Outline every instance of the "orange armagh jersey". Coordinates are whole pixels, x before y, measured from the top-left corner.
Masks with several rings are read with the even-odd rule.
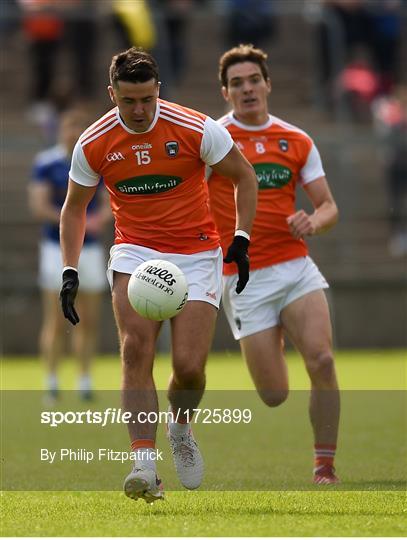
[[[251,269],[257,269],[306,255],[308,251],[304,241],[296,239],[290,234],[286,218],[295,212],[295,192],[297,183],[305,184],[325,175],[318,151],[309,136],[301,130],[271,115],[263,126],[251,126],[243,124],[236,119],[231,112],[218,120],[230,133],[240,150],[254,167],[257,175],[259,187],[257,211],[251,236],[250,249],[250,257]],[[211,208],[221,239],[222,248],[225,253],[233,237],[235,229],[235,207],[233,186],[230,180],[213,172],[208,180]],[[237,266],[233,263],[224,266],[224,274],[229,275],[237,273]]]
[[[163,252],[188,254],[213,249],[219,246],[219,237],[209,208],[207,184],[205,178],[205,164],[212,165],[221,161],[232,148],[233,142],[227,130],[206,115],[159,99],[154,119],[149,129],[142,133],[135,133],[123,123],[116,106],[86,130],[79,139],[74,150],[70,173],[71,180],[85,186],[95,186],[102,177],[110,196],[111,205],[115,220],[115,244],[126,243],[143,246]]]

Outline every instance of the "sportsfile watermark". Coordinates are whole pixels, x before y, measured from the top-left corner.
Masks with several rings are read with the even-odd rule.
[[[177,418],[176,411],[170,411],[167,392],[158,391],[158,404],[155,394],[142,391],[123,394],[118,391],[100,391],[94,393],[94,402],[82,401],[79,392],[62,390],[52,408],[44,399],[44,393],[39,391],[3,391],[1,397],[1,455],[2,490],[26,491],[122,491],[123,481],[138,461],[147,458],[141,452],[149,452],[147,459],[155,462],[158,474],[164,484],[166,492],[183,489],[174,466],[173,451],[166,425]],[[314,462],[314,436],[308,413],[310,400],[310,391],[292,391],[285,403],[278,407],[268,407],[255,391],[206,391],[199,405],[186,419],[190,420],[192,432],[203,458],[205,471],[202,488],[207,491],[272,491],[325,489],[312,483]],[[328,488],[338,490],[405,491],[407,483],[407,440],[404,432],[407,419],[407,391],[367,391],[341,391],[341,417],[335,465],[341,484]],[[131,447],[131,442],[140,439],[155,439],[155,448]],[[322,391],[315,397],[325,413],[330,391]],[[180,416],[185,406],[197,395],[185,393],[179,397]],[[328,420],[323,432],[330,429]]]
[[[89,463],[96,461],[118,462],[123,463],[128,462],[133,463],[136,461],[146,460],[159,462],[164,460],[164,456],[163,451],[156,449],[141,449],[133,451],[119,451],[108,448],[100,448],[95,451],[84,448],[62,448],[57,450],[53,450],[46,448],[40,448],[40,458],[41,462],[46,462],[52,464],[59,462],[80,462]]]
[[[49,410],[40,412],[40,422],[51,427],[57,427],[63,424],[94,424],[103,427],[114,424],[131,424],[161,423],[165,424],[182,421],[188,423],[217,424],[240,424],[238,423],[249,424],[252,420],[252,413],[251,409],[227,408],[196,408],[184,410],[178,409],[175,413],[171,411],[143,411],[131,412],[109,407],[101,411],[95,411],[89,409],[85,411],[51,411]]]

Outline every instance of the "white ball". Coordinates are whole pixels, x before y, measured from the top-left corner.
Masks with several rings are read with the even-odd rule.
[[[156,259],[146,261],[138,266],[131,275],[128,285],[128,298],[131,305],[135,311],[145,318],[152,320],[160,321],[171,318],[181,312],[187,302],[188,294],[188,284],[184,274],[179,267],[172,263],[164,260]]]

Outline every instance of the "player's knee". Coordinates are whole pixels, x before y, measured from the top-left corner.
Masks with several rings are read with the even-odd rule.
[[[57,339],[65,335],[66,327],[66,320],[61,317],[47,317],[43,324],[42,332],[46,338],[50,340]]]
[[[144,365],[151,365],[152,358],[154,358],[155,344],[149,340],[142,336],[136,334],[130,333],[122,336],[122,342],[121,346],[122,352],[122,362],[124,370],[127,371],[139,370]]]
[[[288,397],[289,391],[287,388],[282,390],[260,390],[259,394],[262,400],[267,406],[272,407],[277,407],[286,401]]]
[[[184,364],[175,368],[174,369],[174,376],[177,382],[181,384],[184,387],[194,388],[195,386],[200,384],[203,378],[205,377],[203,368],[202,368],[197,365]]]
[[[331,352],[322,352],[315,355],[308,363],[308,371],[312,380],[323,381],[327,382],[331,380],[334,375],[334,360],[333,356]]]

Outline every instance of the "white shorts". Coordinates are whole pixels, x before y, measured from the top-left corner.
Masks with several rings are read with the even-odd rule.
[[[223,305],[227,318],[235,339],[237,340],[278,325],[280,321],[280,313],[288,305],[309,292],[330,287],[310,257],[302,257],[250,272],[250,279],[244,291],[238,296],[235,291],[238,275],[224,276]]]
[[[107,282],[105,272],[105,265],[104,250],[101,244],[85,244],[81,252],[78,267],[80,290],[88,292],[98,292],[107,288]],[[62,268],[63,270],[61,251],[58,243],[50,240],[45,240],[40,243],[39,270],[39,285],[41,289],[60,291],[62,283]]]
[[[130,274],[142,263],[148,260],[155,259],[164,259],[177,265],[185,274],[189,287],[188,301],[198,300],[207,302],[219,308],[222,290],[222,252],[220,248],[191,254],[164,253],[148,248],[136,245],[123,243],[121,244],[113,245],[110,251],[110,259],[108,265],[107,276],[111,288],[113,281],[113,271]]]

